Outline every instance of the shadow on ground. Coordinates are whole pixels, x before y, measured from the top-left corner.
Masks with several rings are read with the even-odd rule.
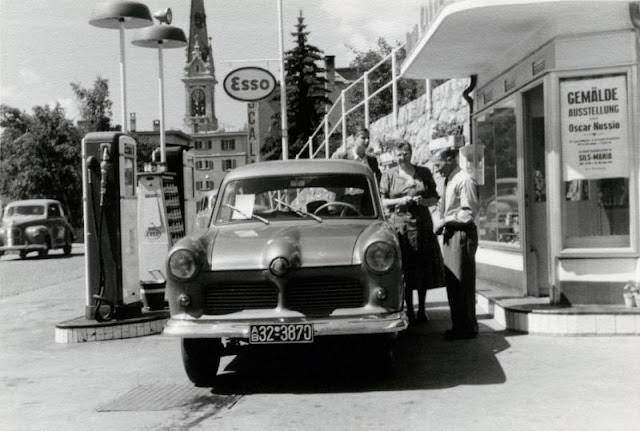
[[[213,392],[221,394],[280,393],[315,393],[385,391],[437,389],[465,385],[499,384],[506,381],[506,376],[495,355],[509,347],[505,332],[495,331],[481,322],[489,316],[479,316],[481,331],[476,339],[468,340],[446,341],[441,337],[448,324],[448,310],[429,311],[430,321],[418,324],[401,334],[395,344],[393,370],[386,375],[367,341],[352,337],[318,338],[314,344],[307,345],[243,347],[228,365],[220,371]]]

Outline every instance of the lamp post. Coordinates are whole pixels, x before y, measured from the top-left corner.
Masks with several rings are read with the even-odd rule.
[[[288,135],[287,116],[286,87],[285,72],[284,49],[283,23],[282,0],[278,0],[279,42],[280,64],[280,94],[281,116],[282,154],[282,160],[288,160]]]
[[[137,36],[132,42],[133,45],[149,48],[157,48],[158,52],[159,72],[158,84],[159,88],[160,122],[160,141],[161,163],[164,167],[166,163],[165,128],[164,123],[164,89],[163,66],[163,49],[168,48],[179,48],[187,45],[187,39],[182,29],[170,25],[172,18],[171,10],[168,8],[162,11],[158,12],[153,16],[161,23],[141,30]]]
[[[152,25],[153,23],[148,7],[141,3],[130,1],[122,1],[120,2],[105,2],[97,4],[89,21],[91,25],[102,28],[115,29],[119,29],[120,37],[120,52],[121,112],[121,123],[123,132],[127,133],[127,110],[126,87],[126,73],[125,56],[124,29],[140,28]]]

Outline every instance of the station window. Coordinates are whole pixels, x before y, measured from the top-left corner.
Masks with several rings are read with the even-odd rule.
[[[236,160],[232,159],[224,159],[222,162],[223,170],[230,170],[236,168]]]
[[[207,180],[203,181],[197,181],[196,184],[196,189],[200,191],[204,191],[211,190],[214,188],[214,182],[210,180]]]
[[[201,170],[211,170],[215,167],[212,160],[199,160],[197,161],[196,162],[196,169]]]
[[[560,105],[563,182],[563,217],[564,247],[575,248],[630,247],[630,165],[632,161],[630,146],[631,127],[628,122],[627,78],[625,74],[605,75],[574,78],[560,79]]]
[[[235,139],[222,139],[221,142],[221,149],[224,151],[230,151],[235,150]]]
[[[479,181],[479,213],[476,218],[480,240],[489,241],[516,246],[520,247],[520,218],[518,212],[518,197],[516,127],[515,103],[513,99],[509,99],[479,115],[475,119],[475,141],[484,146],[484,176]]]

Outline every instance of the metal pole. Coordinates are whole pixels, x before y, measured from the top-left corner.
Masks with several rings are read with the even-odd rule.
[[[309,159],[312,159],[313,157],[313,141],[311,137],[308,138],[309,152]]]
[[[121,107],[121,118],[122,130],[125,134],[128,130],[127,123],[127,109],[126,86],[126,77],[125,54],[125,37],[124,35],[125,31],[124,22],[125,21],[121,20],[119,29],[120,39],[120,63],[121,99],[122,106]]]
[[[280,67],[280,94],[281,116],[282,153],[282,159],[287,161],[288,157],[287,107],[286,97],[285,65],[284,56],[283,16],[282,13],[282,0],[278,0],[279,34]]]
[[[345,103],[344,90],[342,90],[341,93],[341,107],[342,129],[342,146],[343,150],[346,149],[346,139],[347,129],[345,111]]]
[[[368,129],[370,120],[369,113],[369,95],[368,76],[368,72],[365,72],[363,77],[364,93],[364,111],[365,109],[364,127]]]
[[[425,83],[425,98],[426,106],[427,118],[431,118],[431,109],[432,105],[431,94],[431,80],[426,78]]]
[[[394,127],[397,128],[398,124],[398,98],[397,83],[396,60],[396,55],[397,49],[393,49],[391,58],[392,60],[392,88],[393,110],[393,115]]]
[[[161,159],[161,163],[163,166],[166,165],[166,156],[165,139],[164,116],[164,98],[163,61],[162,44],[158,44],[158,49],[159,71],[159,83],[160,105],[160,141]]]
[[[329,144],[329,135],[328,137],[329,132],[328,115],[325,115],[324,119],[324,123],[325,143],[325,158],[329,160],[330,156],[329,151],[330,151]]]

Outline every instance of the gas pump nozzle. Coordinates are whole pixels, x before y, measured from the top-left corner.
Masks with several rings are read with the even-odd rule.
[[[89,184],[93,184],[93,175],[98,175],[100,171],[100,165],[97,159],[93,156],[89,156],[86,161],[86,165],[88,170],[89,175],[87,175],[87,180]]]
[[[105,196],[107,191],[107,187],[109,178],[109,172],[111,169],[111,164],[110,159],[111,159],[109,147],[105,145],[101,147],[102,160],[100,163],[100,205],[101,207],[105,206]]]

